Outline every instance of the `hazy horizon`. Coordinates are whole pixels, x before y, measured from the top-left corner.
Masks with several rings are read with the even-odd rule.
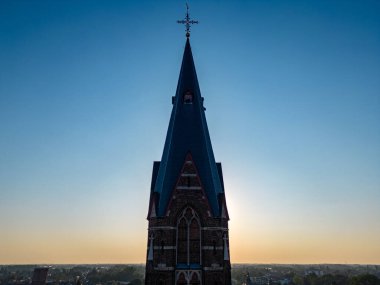
[[[83,263],[39,263],[21,264],[23,263],[17,264],[0,264],[0,266],[30,266],[34,265],[39,266],[52,266],[56,265],[63,266],[68,266],[75,265],[73,266],[82,265],[84,266],[89,265],[127,265],[146,266],[145,260],[144,262],[138,263]],[[363,266],[380,266],[380,264],[367,264],[343,263],[231,263],[231,265],[293,265],[297,266],[318,265],[332,265]]]

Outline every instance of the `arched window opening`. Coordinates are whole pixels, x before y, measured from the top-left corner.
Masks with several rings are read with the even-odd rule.
[[[194,272],[192,275],[190,282],[191,285],[200,285],[200,280],[198,274]]]
[[[187,207],[182,213],[179,217],[179,221],[177,225],[177,263],[192,264],[201,264],[201,227],[198,216],[195,211],[191,207]]]
[[[198,221],[194,218],[193,218],[189,226],[189,240],[190,246],[189,244],[190,254],[190,263],[194,263],[199,264],[200,262],[200,227]]]
[[[191,208],[187,208],[184,212],[184,216],[186,219],[188,223],[192,218],[194,216],[194,212]]]
[[[188,231],[188,227],[186,219],[182,218],[179,224],[178,225],[177,252],[177,263],[186,263],[188,262],[187,257],[187,245]]]
[[[192,104],[193,100],[193,94],[189,91],[187,91],[184,95],[184,103],[187,104]]]
[[[180,274],[177,280],[176,284],[179,285],[187,285],[187,281],[184,273],[180,273]]]

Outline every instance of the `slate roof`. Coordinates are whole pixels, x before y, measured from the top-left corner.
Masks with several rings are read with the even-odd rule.
[[[223,181],[221,175],[221,167],[216,165],[210,138],[205,115],[205,111],[196,73],[189,39],[187,38],[175,97],[173,99],[173,107],[168,129],[162,158],[160,163],[155,163],[152,185],[154,184],[153,192],[158,194],[157,216],[165,216],[167,206],[185,160],[186,155],[190,152],[199,174],[202,185],[206,194],[214,217],[220,217],[220,206],[218,200],[218,195],[224,192],[223,187]],[[184,94],[189,91],[193,94],[192,104],[184,104]]]

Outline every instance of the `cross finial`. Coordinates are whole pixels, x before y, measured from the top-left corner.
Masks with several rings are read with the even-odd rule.
[[[198,21],[192,20],[190,20],[189,11],[189,7],[187,3],[186,4],[186,14],[185,19],[181,20],[178,20],[177,23],[181,24],[185,24],[186,30],[186,37],[189,38],[190,36],[190,28],[192,24],[198,24]]]

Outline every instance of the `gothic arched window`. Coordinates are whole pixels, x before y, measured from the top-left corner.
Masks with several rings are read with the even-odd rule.
[[[186,285],[187,283],[187,281],[184,273],[183,272],[181,273],[180,274],[176,283],[178,285]]]
[[[191,207],[187,207],[178,218],[177,229],[177,263],[181,263],[188,264],[192,263],[199,264],[201,263],[201,227],[199,219],[197,214]]]
[[[198,219],[193,218],[189,226],[189,235],[190,263],[195,263],[200,264],[200,226],[197,220]]]
[[[195,272],[194,271],[190,280],[190,285],[200,285],[200,280],[198,274]]]
[[[187,222],[185,218],[182,218],[179,223],[178,225],[177,234],[177,263],[187,263],[187,247],[188,229]]]

